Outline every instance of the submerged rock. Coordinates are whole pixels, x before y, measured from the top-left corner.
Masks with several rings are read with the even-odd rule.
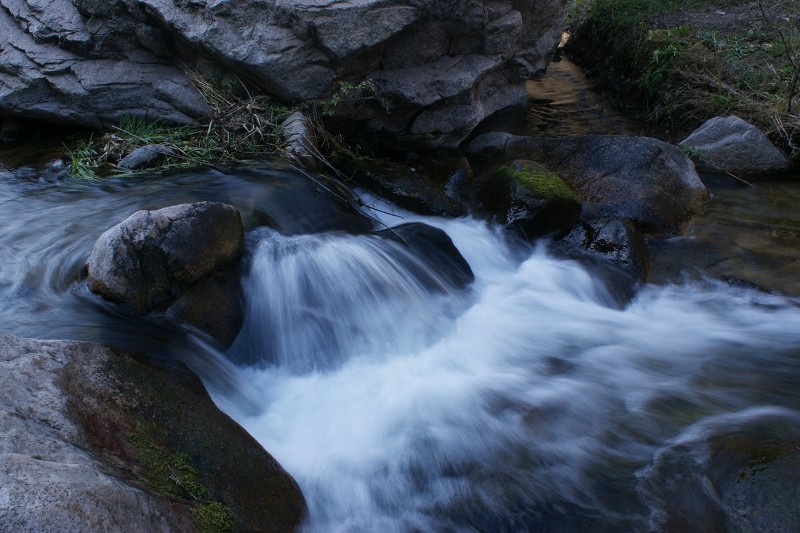
[[[469,265],[450,239],[446,232],[423,223],[408,223],[375,233],[381,237],[396,241],[411,249],[419,260],[427,266],[427,270],[421,270],[415,265],[405,265],[423,281],[427,280],[434,288],[447,290],[453,288],[463,288],[474,280],[474,275]],[[447,286],[437,286],[442,280]]]
[[[790,170],[791,162],[759,129],[736,116],[716,117],[707,121],[679,144],[686,148],[699,170],[710,172],[727,172],[746,175],[775,173]]]
[[[446,183],[439,183],[430,177],[425,168],[417,168],[421,165],[412,165],[376,160],[352,160],[343,162],[343,167],[353,178],[360,185],[403,208],[425,215],[455,217],[464,215],[465,211],[461,205],[447,194]],[[459,165],[450,172],[449,178],[466,171]]]
[[[87,263],[89,289],[110,301],[121,304],[137,314],[143,314],[165,305],[181,294],[183,290],[233,262],[241,255],[244,243],[243,228],[240,214],[233,206],[214,202],[201,202],[193,204],[183,204],[152,211],[138,211],[100,236],[96,242]]]
[[[165,315],[168,319],[178,324],[188,324],[210,335],[226,347],[231,345],[242,327],[243,319],[240,290],[237,268],[230,271],[216,273],[186,289],[180,297],[166,310]]]
[[[331,113],[358,124],[358,129],[413,138],[434,145],[456,145],[483,119],[501,108],[526,102],[525,81],[544,70],[560,38],[563,19],[562,0],[499,0],[491,2],[430,0],[409,3],[390,0],[298,3],[286,0],[225,2],[146,0],[111,2],[103,0],[53,0],[43,9],[38,1],[4,0],[0,15],[0,33],[10,45],[0,49],[0,62],[6,67],[0,78],[5,89],[0,94],[0,115],[12,115],[96,128],[113,124],[126,115],[186,124],[209,116],[208,106],[183,69],[185,64],[213,77],[230,70],[285,103],[328,99]],[[368,88],[367,94],[347,89],[358,86]]]
[[[708,194],[692,163],[678,147],[650,138],[596,135],[554,138],[516,136],[505,133],[488,133],[475,138],[468,148],[471,159],[484,164],[523,158],[536,161],[558,173],[583,202],[603,204],[617,217],[631,219],[641,230],[661,234],[672,234],[680,231],[692,216],[704,209]]]
[[[210,517],[224,520],[240,531],[289,531],[297,526],[305,511],[305,502],[296,483],[254,439],[215,406],[197,378],[181,367],[158,364],[91,343],[26,340],[0,334],[0,492],[0,520],[4,531],[178,531],[206,530]]]
[[[650,525],[657,531],[797,531],[800,527],[800,489],[797,483],[800,444],[799,419],[795,411],[765,408],[758,418],[747,419],[748,411],[722,416],[710,423],[701,422],[677,438],[673,444],[657,451],[651,464],[638,473],[644,499],[650,508]]]

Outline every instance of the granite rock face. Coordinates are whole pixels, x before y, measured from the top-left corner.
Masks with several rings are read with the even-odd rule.
[[[737,116],[715,117],[707,121],[679,144],[688,148],[699,170],[710,172],[729,172],[737,174],[755,175],[784,172],[790,169],[791,164],[787,157],[773,144],[762,131]]]
[[[182,204],[153,211],[138,211],[119,224],[109,229],[99,237],[88,260],[88,283],[90,289],[108,300],[129,307],[135,314],[143,314],[164,305],[177,297],[187,288],[235,261],[241,254],[245,243],[241,215],[235,207],[217,202],[199,202],[194,204]]]
[[[159,483],[159,467],[147,459],[154,449],[162,456],[183,458],[196,472],[197,480],[205,486],[207,500],[217,501],[230,508],[238,531],[288,531],[297,526],[305,511],[305,501],[296,483],[264,449],[232,420],[218,410],[197,378],[180,366],[158,364],[92,343],[22,339],[0,333],[0,496],[0,522],[2,531],[197,531],[194,512],[201,503],[184,494],[177,483]],[[183,473],[175,471],[178,480]]]
[[[524,81],[543,72],[560,37],[563,18],[563,0],[349,0],[345,2],[314,0],[301,4],[288,0],[113,0],[0,0],[0,32],[6,37],[0,47],[0,116],[32,117],[53,122],[95,127],[117,123],[122,116],[144,117],[178,123],[189,123],[209,115],[208,107],[183,70],[186,65],[211,75],[232,71],[283,102],[303,102],[341,94],[331,112],[368,130],[438,145],[457,145],[479,121],[502,108],[526,101]],[[368,88],[362,92],[344,90],[338,80]]]

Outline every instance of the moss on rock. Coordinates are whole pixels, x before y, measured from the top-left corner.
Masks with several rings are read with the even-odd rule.
[[[524,187],[532,194],[538,198],[549,200],[562,200],[566,201],[579,202],[579,200],[573,191],[570,189],[559,175],[540,166],[532,164],[524,164],[515,166],[504,166],[499,168],[497,172],[503,176],[512,179]]]
[[[230,509],[218,502],[211,502],[206,504],[200,505],[194,509],[192,514],[196,525],[201,533],[227,533],[235,531],[235,525],[233,515]]]
[[[237,530],[286,531],[296,528],[306,511],[305,502],[297,484],[267,452],[235,422],[216,408],[199,379],[177,362],[153,359],[141,354],[103,348],[90,359],[79,352],[72,355],[61,376],[61,386],[67,395],[70,415],[85,429],[83,448],[92,450],[116,476],[161,498],[184,515],[190,514],[195,530],[218,532]]]

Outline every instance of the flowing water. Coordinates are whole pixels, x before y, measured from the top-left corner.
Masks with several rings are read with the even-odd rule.
[[[228,200],[247,214],[249,259],[245,275],[246,322],[241,335],[225,355],[197,340],[180,345],[189,363],[199,370],[220,405],[241,422],[299,481],[310,505],[309,531],[554,530],[622,531],[655,528],[685,514],[684,494],[710,498],[689,521],[722,527],[730,512],[720,497],[709,497],[704,469],[717,456],[713,442],[725,435],[748,435],[754,443],[800,440],[800,310],[795,299],[701,278],[678,284],[646,285],[626,308],[620,309],[602,285],[578,263],[549,257],[546,246],[527,248],[504,238],[498,229],[471,219],[446,220],[401,213],[404,221],[420,220],[445,230],[472,267],[476,281],[459,290],[397,243],[371,234],[334,231],[297,226],[308,200],[286,208],[286,190],[303,191],[304,177],[270,167],[257,171],[219,171],[135,180],[113,179],[103,184],[53,183],[7,173],[0,187],[0,318],[4,331],[28,336],[85,338],[126,343],[135,334],[149,340],[148,349],[175,350],[170,331],[103,315],[80,287],[80,270],[98,234],[135,210],[209,198]],[[285,227],[281,232],[261,226],[259,221],[282,206],[285,212],[270,224]],[[387,225],[402,220],[382,214]]]
[[[642,134],[646,125],[636,123],[606,102],[592,86],[578,66],[567,58],[563,57],[550,63],[546,74],[542,79],[528,81],[527,88],[530,99],[527,118],[527,134],[537,136],[558,136],[599,134],[630,135]]]
[[[798,526],[796,475],[800,429],[800,308],[795,297],[756,290],[783,268],[798,261],[800,217],[787,207],[774,213],[774,202],[752,202],[761,193],[718,183],[710,215],[685,237],[656,247],[655,278],[624,309],[581,264],[549,256],[546,242],[532,248],[506,239],[499,229],[469,218],[450,220],[417,216],[380,203],[385,225],[418,220],[445,230],[470,265],[476,280],[461,289],[402,245],[369,232],[340,230],[351,224],[345,215],[319,215],[320,193],[304,177],[278,167],[109,180],[100,185],[48,180],[46,171],[33,166],[21,172],[0,171],[0,326],[4,332],[43,338],[77,338],[137,345],[156,351],[174,351],[200,373],[218,403],[260,441],[299,482],[309,503],[308,531],[749,531]],[[115,316],[82,289],[81,269],[98,235],[136,210],[208,198],[236,204],[246,217],[248,252],[244,276],[245,326],[226,354],[188,332]],[[706,272],[727,280],[730,270],[713,270],[722,261],[748,264],[753,285],[711,279]],[[764,185],[789,206],[800,202],[800,187],[784,184]],[[711,241],[718,260],[693,261]],[[791,269],[774,288],[791,289]],[[738,268],[736,277],[746,279],[749,271]]]
[[[258,414],[237,414],[235,405],[225,405],[298,479],[311,506],[311,531],[552,530],[591,529],[595,531],[644,530],[676,512],[669,497],[663,498],[663,483],[679,484],[681,490],[703,492],[701,481],[687,480],[707,452],[702,445],[725,432],[745,431],[769,417],[799,437],[800,311],[795,300],[706,280],[677,285],[647,286],[626,309],[617,309],[603,287],[576,263],[550,258],[542,247],[521,254],[481,222],[419,219],[445,229],[472,267],[477,280],[466,290],[446,295],[424,292],[416,278],[385,264],[385,254],[366,237],[339,236],[284,238],[271,233],[260,238],[246,291],[255,304],[247,316],[248,325],[236,345],[261,346],[265,361],[242,370],[263,408]],[[682,441],[699,442],[698,449],[664,473],[653,465]],[[277,336],[276,320],[280,325],[280,339],[267,339],[261,324]],[[322,329],[330,350],[316,337]]]

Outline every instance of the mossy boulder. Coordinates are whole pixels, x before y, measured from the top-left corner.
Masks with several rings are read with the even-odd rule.
[[[581,208],[580,201],[559,175],[532,161],[524,160],[515,160],[487,172],[476,179],[473,190],[473,201],[477,212],[497,222],[505,224],[508,228],[529,240],[544,236],[561,235],[570,230],[578,220]]]
[[[10,531],[289,531],[298,527],[307,507],[296,483],[251,436],[215,406],[199,379],[177,362],[155,361],[144,356],[121,352],[94,343],[21,339],[0,333],[0,448],[0,522]]]
[[[296,483],[268,453],[242,428],[216,407],[199,379],[180,363],[159,361],[140,354],[107,350],[100,362],[88,361],[79,353],[69,361],[62,373],[61,386],[67,394],[70,411],[84,427],[90,444],[108,463],[119,464],[121,475],[165,497],[188,503],[194,518],[217,523],[234,522],[238,530],[287,531],[297,525],[305,510],[305,502]],[[229,509],[229,519],[213,511],[211,504]]]
[[[680,233],[690,219],[705,208],[708,198],[708,191],[698,176],[694,166],[680,148],[652,138],[638,137],[594,135],[550,138],[513,135],[501,132],[492,132],[476,137],[466,149],[475,169],[491,167],[506,161],[525,158],[534,160],[557,172],[584,203],[604,204],[611,217],[630,219],[642,232],[660,235],[669,235]]]
[[[499,168],[498,173],[511,179],[523,187],[531,194],[537,198],[548,200],[560,200],[578,203],[578,198],[569,188],[561,177],[556,173],[549,170],[544,167],[533,162],[519,161]]]

